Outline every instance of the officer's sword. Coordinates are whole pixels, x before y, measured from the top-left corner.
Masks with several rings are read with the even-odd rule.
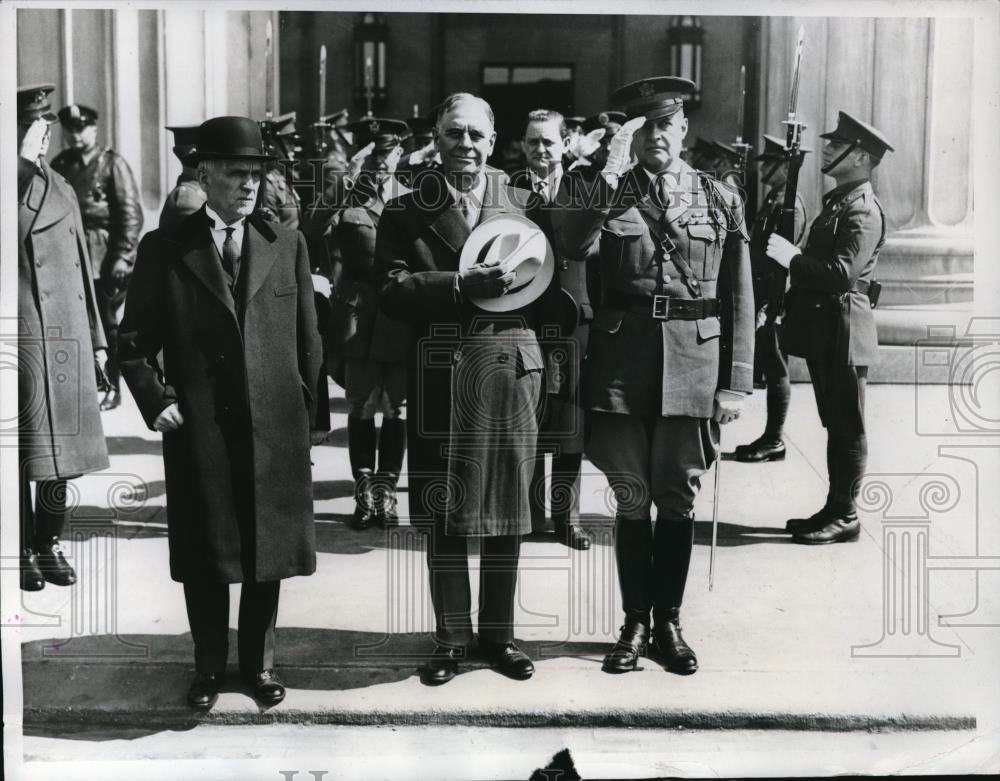
[[[710,551],[709,574],[709,590],[712,591],[714,583],[714,568],[717,543],[718,513],[720,478],[720,470],[722,457],[721,440],[721,425],[720,427],[719,446],[716,455],[716,460],[714,478],[713,501],[712,531]]]

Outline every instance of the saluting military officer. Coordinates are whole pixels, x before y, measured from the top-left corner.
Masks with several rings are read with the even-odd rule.
[[[342,253],[343,273],[331,303],[334,309],[331,321],[339,326],[339,333],[329,334],[326,347],[329,363],[335,358],[343,359],[345,392],[348,405],[348,449],[355,490],[356,505],[352,519],[353,528],[364,529],[374,524],[382,526],[398,524],[396,489],[403,462],[406,438],[406,423],[402,416],[407,380],[406,359],[412,347],[412,326],[392,320],[378,308],[374,272],[376,229],[388,201],[411,191],[394,177],[403,150],[402,135],[409,130],[407,124],[398,120],[367,118],[348,125],[361,148],[372,145],[331,238]],[[381,432],[376,436],[375,414],[382,415]]]
[[[206,200],[206,195],[198,182],[196,164],[191,157],[196,149],[195,141],[199,126],[169,126],[165,128],[173,133],[175,144],[172,151],[182,165],[182,171],[174,187],[166,197],[159,219],[159,227],[163,228],[175,224],[188,215],[197,211]]]
[[[745,395],[752,391],[753,305],[746,227],[740,197],[714,178],[691,168],[679,158],[688,125],[683,109],[683,95],[695,89],[690,80],[656,76],[629,84],[616,91],[610,101],[623,106],[629,119],[610,144],[607,164],[588,203],[572,205],[553,215],[564,254],[600,264],[601,301],[591,328],[583,382],[592,424],[586,455],[607,477],[617,497],[615,544],[625,619],[620,638],[603,662],[606,672],[634,671],[651,633],[668,670],[685,675],[697,671],[697,657],[682,636],[679,617],[693,545],[694,503],[702,477],[718,454],[719,425],[739,417]],[[650,513],[653,503],[658,509],[654,531]],[[631,152],[640,163],[629,171]]]
[[[824,507],[808,519],[791,519],[786,525],[796,543],[823,544],[856,540],[861,532],[855,502],[867,460],[864,408],[867,369],[877,359],[878,343],[872,304],[877,301],[876,264],[885,236],[885,216],[871,185],[871,173],[892,146],[879,130],[841,111],[836,129],[820,136],[827,140],[822,153],[823,173],[835,180],[836,186],[824,195],[822,210],[812,225],[803,251],[775,233],[770,236],[766,254],[789,271],[791,286],[786,296],[783,344],[788,353],[806,358],[820,417],[827,432],[828,495]]]
[[[762,184],[770,188],[759,207],[751,229],[750,252],[757,320],[755,351],[755,385],[766,387],[766,422],[763,434],[752,442],[735,448],[735,459],[745,462],[763,462],[785,459],[785,447],[782,436],[791,394],[787,357],[779,343],[781,326],[777,318],[767,319],[767,305],[776,266],[766,255],[767,238],[781,225],[789,160],[785,143],[777,137],[765,135],[763,152],[755,158],[760,165]],[[796,192],[794,224],[795,245],[801,245],[806,224],[806,209],[800,194]],[[812,150],[800,149],[804,154]]]

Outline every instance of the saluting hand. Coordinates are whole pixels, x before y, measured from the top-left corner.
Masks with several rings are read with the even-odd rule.
[[[769,236],[766,252],[767,256],[786,269],[789,268],[792,259],[800,253],[799,248],[778,234],[774,233]]]
[[[373,141],[357,152],[350,158],[348,174],[352,180],[357,177],[361,171],[366,158],[371,154],[375,146]]]
[[[162,432],[174,431],[184,424],[184,418],[179,409],[178,403],[174,402],[164,409],[158,416],[154,422],[153,426],[154,430]]]
[[[42,148],[48,129],[48,123],[43,119],[39,118],[33,122],[26,132],[19,149],[19,156],[32,163],[36,163],[42,153]]]
[[[616,134],[611,141],[608,148],[608,158],[604,169],[606,173],[620,176],[628,171],[632,164],[631,149],[632,139],[635,131],[642,127],[646,121],[645,116],[641,115],[627,121]]]

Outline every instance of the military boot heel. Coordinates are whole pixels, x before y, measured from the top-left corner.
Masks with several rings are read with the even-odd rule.
[[[693,650],[686,642],[682,634],[679,619],[679,608],[672,608],[663,616],[654,618],[653,636],[656,647],[668,670],[677,674],[686,675],[695,673],[698,668],[697,658]]]

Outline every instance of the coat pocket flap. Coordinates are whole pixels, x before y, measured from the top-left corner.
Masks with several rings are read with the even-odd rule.
[[[368,215],[357,210],[349,209],[343,212],[340,219],[341,223],[351,225],[371,227],[374,228],[374,224]]]
[[[295,294],[298,289],[298,284],[293,284],[273,288],[275,296],[287,296]]]
[[[690,237],[700,239],[706,241],[713,242],[719,237],[713,224],[705,223],[696,223],[692,222],[687,224],[687,231]]]
[[[624,311],[618,309],[608,308],[601,308],[597,313],[591,326],[595,329],[609,333],[617,333],[621,326],[622,321],[624,317]]]
[[[606,222],[602,228],[602,232],[620,237],[625,236],[637,236],[642,235],[646,228],[644,222],[629,221],[616,218]]]
[[[700,341],[705,341],[720,336],[721,332],[721,323],[719,318],[715,317],[709,317],[697,320],[696,324]]]
[[[545,364],[540,346],[536,343],[527,342],[516,344],[520,370],[524,372],[530,371],[541,370],[545,369]]]

